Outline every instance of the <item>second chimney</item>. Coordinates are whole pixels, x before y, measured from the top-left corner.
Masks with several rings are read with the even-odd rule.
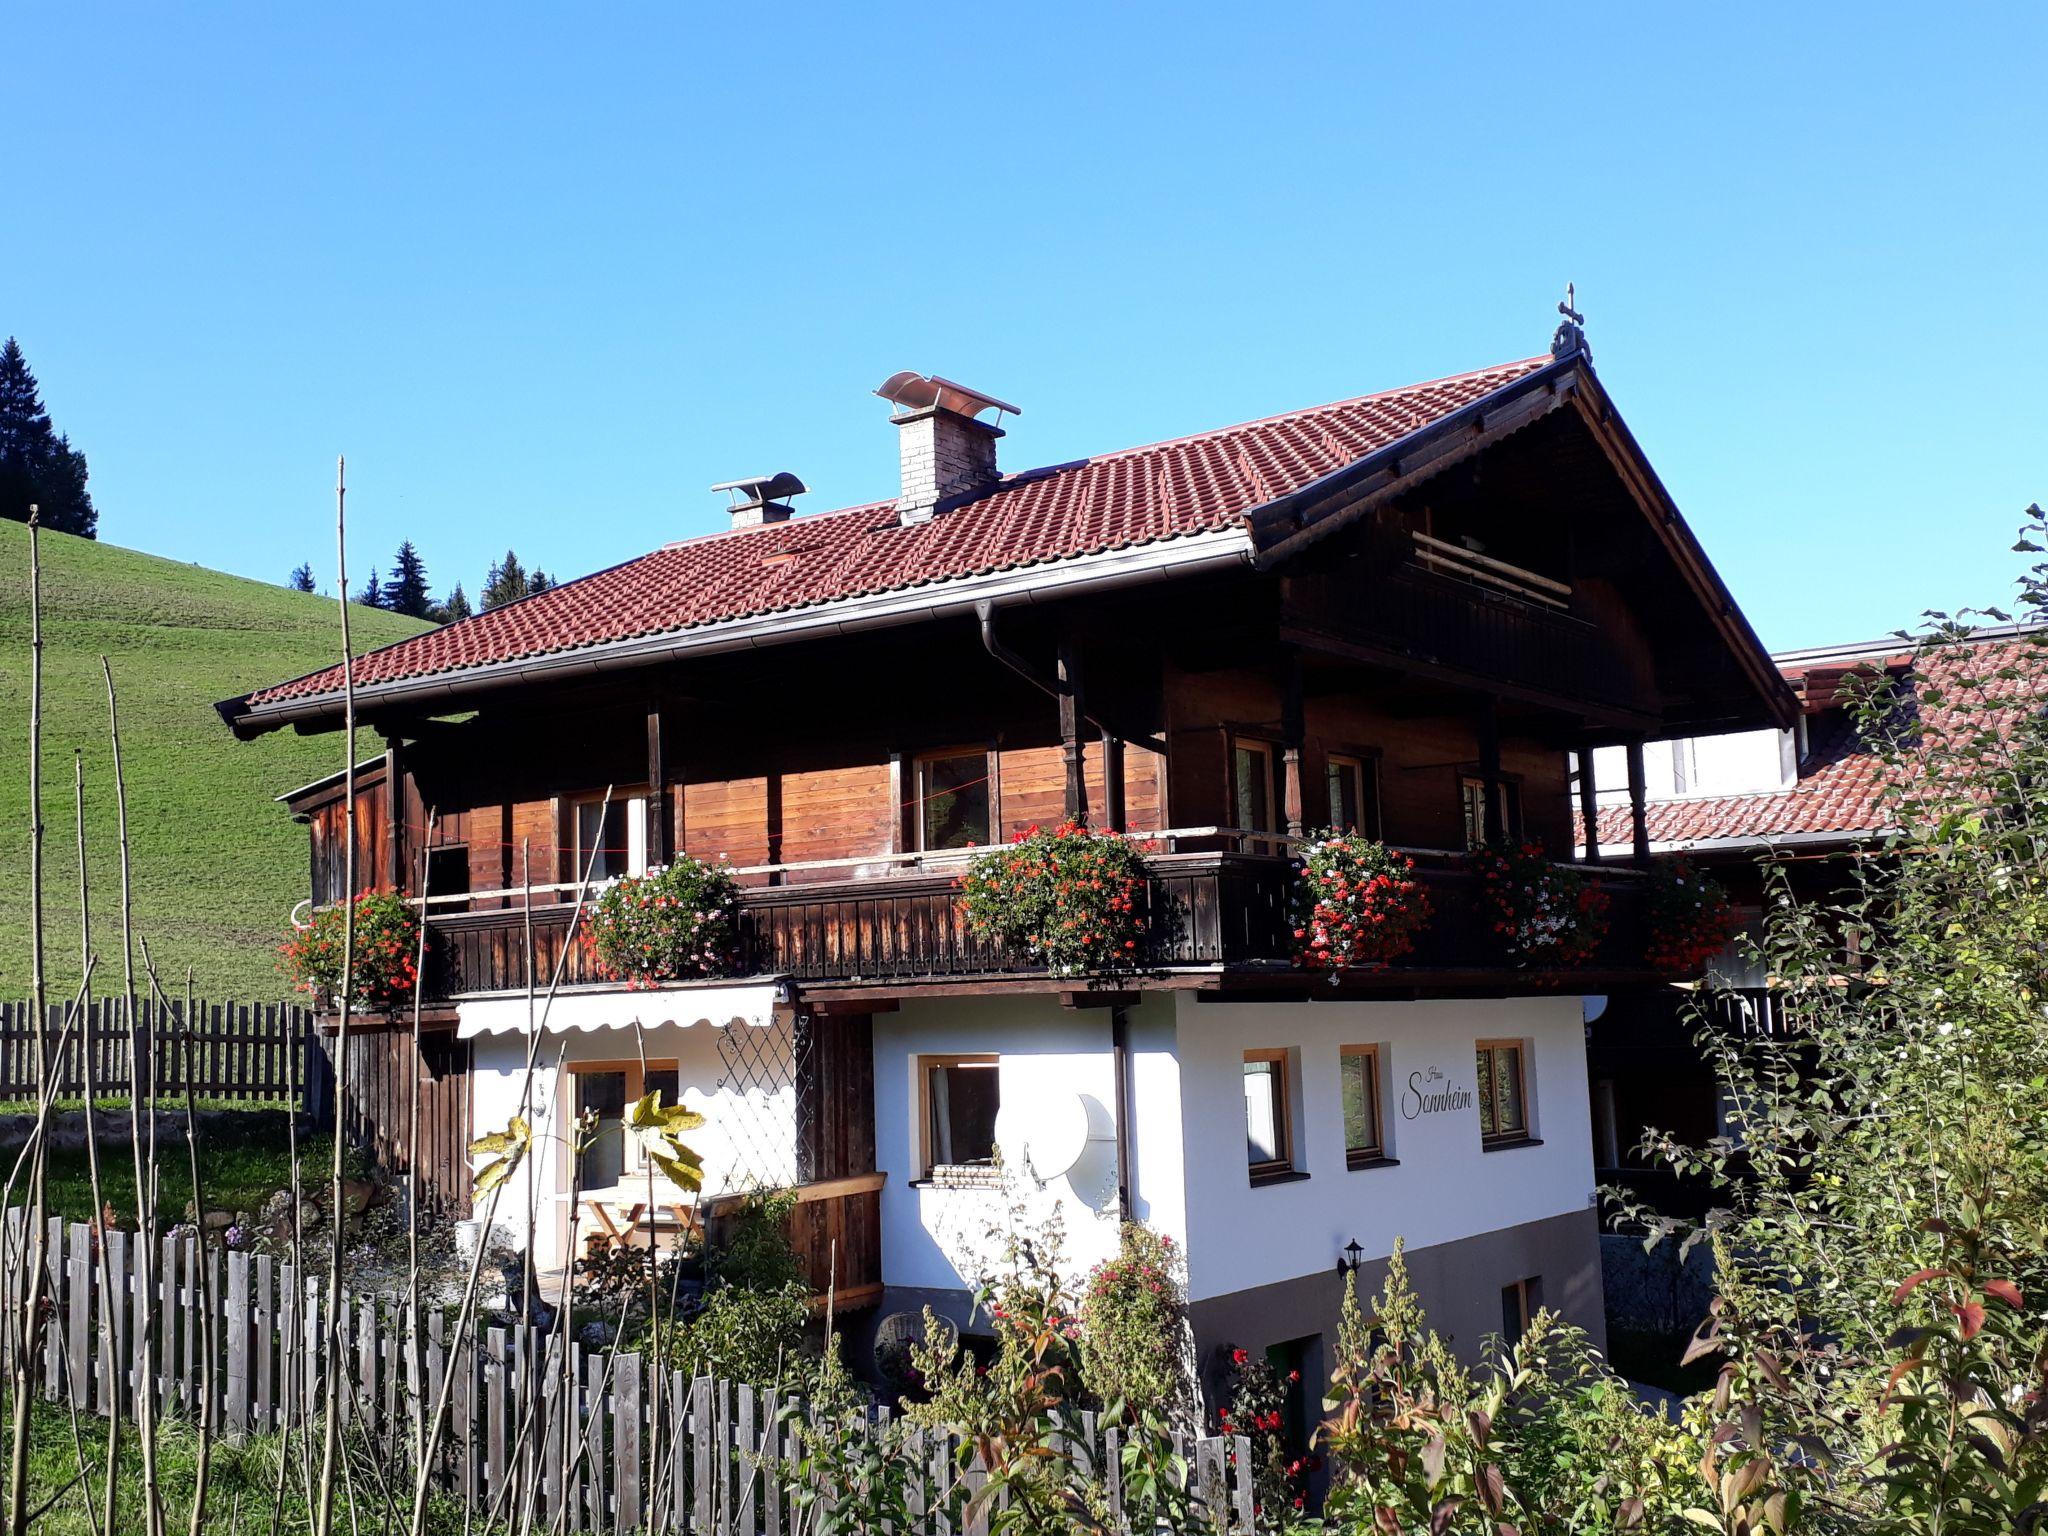
[[[785,521],[794,514],[787,498],[804,493],[808,487],[795,475],[787,471],[768,476],[743,478],[714,485],[711,490],[729,492],[733,500],[729,510],[732,528],[744,528]]]
[[[899,431],[901,490],[897,504],[899,522],[906,525],[927,521],[938,513],[983,494],[997,484],[996,443],[1004,434],[994,421],[979,420],[981,412],[1021,414],[1015,406],[939,377],[904,371],[891,376],[875,393],[896,406],[892,419]]]

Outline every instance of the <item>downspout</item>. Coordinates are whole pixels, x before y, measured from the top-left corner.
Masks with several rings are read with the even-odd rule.
[[[983,599],[975,603],[983,647],[991,657],[1033,687],[1053,698],[1063,697],[1063,691],[1059,682],[1042,677],[1026,659],[1004,644],[996,634],[995,621],[997,609],[993,600]],[[1084,717],[1097,728],[1163,756],[1167,750],[1165,742],[1157,737],[1126,732],[1103,720],[1093,710],[1083,710]]]
[[[1132,1108],[1128,1009],[1118,1004],[1110,1009],[1115,1107],[1115,1161],[1119,1218],[1123,1223],[1134,1219],[1131,1193],[1129,1128]]]

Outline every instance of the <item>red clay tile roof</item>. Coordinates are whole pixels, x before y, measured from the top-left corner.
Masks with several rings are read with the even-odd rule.
[[[363,687],[546,655],[1224,529],[1249,511],[1357,461],[1552,362],[1542,356],[1201,434],[1008,476],[995,491],[924,523],[899,527],[891,500],[687,540],[520,601],[366,654],[355,662],[355,684]],[[257,704],[338,692],[343,683],[339,666],[259,690],[247,702]]]
[[[1841,708],[1822,708],[1808,715],[1808,747],[1794,786],[1777,792],[1654,801],[1647,807],[1649,838],[1658,845],[1819,837],[1851,841],[1893,830],[1897,815],[1882,793],[1882,762],[1859,737],[1853,722]],[[2048,680],[2037,678],[1976,681],[2033,651],[2026,642],[1999,638],[1974,646],[1968,653],[1944,651],[1921,663],[1927,677],[1952,696],[1975,694],[1979,699],[2007,694],[2048,699]],[[1920,691],[1909,686],[1908,696],[1924,738],[1939,738],[1962,727],[2006,732],[2014,718],[2012,711],[1961,713],[1944,703],[1928,707],[1920,704]],[[1811,666],[1802,661],[1780,665],[1786,680],[1807,697],[1810,709],[1833,702],[1835,682],[1846,669],[1838,665]],[[1626,849],[1632,840],[1629,808],[1622,805],[1603,807],[1598,816],[1602,848]],[[1914,658],[1904,655],[1878,661],[1902,677]],[[2027,671],[2038,672],[2041,663],[2035,654]]]

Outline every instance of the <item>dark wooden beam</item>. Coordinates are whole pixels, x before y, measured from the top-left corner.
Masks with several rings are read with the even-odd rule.
[[[406,842],[405,831],[406,803],[403,741],[395,735],[385,737],[385,784],[387,819],[386,854],[383,880],[393,891],[406,892]]]
[[[1637,737],[1626,744],[1627,777],[1633,840],[1633,858],[1638,865],[1647,865],[1650,859],[1650,841],[1648,827],[1643,741]]]
[[[1127,818],[1124,776],[1124,741],[1105,727],[1101,735],[1104,765],[1105,791],[1103,815],[1106,829],[1122,833],[1127,828]]]
[[[1600,858],[1597,793],[1594,764],[1594,748],[1589,744],[1581,743],[1576,752],[1579,769],[1578,791],[1580,815],[1584,825],[1585,861],[1598,862]]]
[[[1067,820],[1084,824],[1089,821],[1081,725],[1084,709],[1081,657],[1078,643],[1071,634],[1062,634],[1057,652],[1059,726],[1065,771],[1064,814]]]
[[[664,745],[665,717],[661,706],[657,704],[649,708],[646,719],[647,773],[649,785],[646,838],[649,865],[667,865],[671,856],[670,844],[673,820],[670,810],[670,801]]]
[[[1066,990],[1059,993],[1061,1007],[1069,1010],[1098,1009],[1135,1006],[1141,1001],[1141,993],[1134,991],[1085,990]]]

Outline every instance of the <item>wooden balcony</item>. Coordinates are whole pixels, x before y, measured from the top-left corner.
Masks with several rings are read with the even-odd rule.
[[[896,984],[1047,980],[1043,965],[972,933],[959,908],[953,873],[918,872],[854,880],[752,888],[742,895],[743,970],[750,973],[788,977],[812,989],[885,989]],[[1143,973],[1192,985],[1228,977],[1232,984],[1291,976],[1291,863],[1282,857],[1223,852],[1149,855],[1140,909],[1146,937],[1140,959]],[[1593,990],[1644,975],[1641,877],[1628,869],[1595,870],[1610,897],[1611,931],[1591,965],[1550,975],[1521,967],[1505,955],[1479,903],[1478,881],[1455,854],[1415,855],[1436,915],[1411,955],[1373,972],[1347,973],[1346,983],[1377,991],[1438,987],[1526,990],[1578,986]],[[438,1003],[467,994],[516,991],[526,987],[527,915],[517,909],[433,915],[427,996]],[[545,988],[564,949],[572,908],[560,903],[531,909],[534,985]],[[579,943],[570,946],[563,982],[570,986],[602,983]]]

